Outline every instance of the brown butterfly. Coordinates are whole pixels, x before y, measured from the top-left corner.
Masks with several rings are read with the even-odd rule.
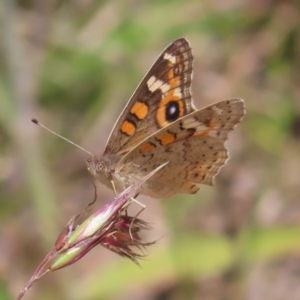
[[[228,159],[228,151],[224,144],[229,132],[240,122],[245,114],[244,101],[240,99],[230,99],[216,103],[199,110],[196,109],[192,101],[191,90],[193,56],[189,44],[186,39],[180,38],[171,43],[162,53],[140,84],[127,104],[117,121],[109,137],[104,153],[101,157],[93,157],[86,160],[89,172],[110,188],[114,188],[116,193],[120,193],[127,187],[139,181],[147,174],[165,162],[169,162],[166,166],[149,179],[140,189],[140,193],[156,198],[168,198],[174,195],[183,193],[194,194],[199,190],[199,184],[213,185],[215,176]]]

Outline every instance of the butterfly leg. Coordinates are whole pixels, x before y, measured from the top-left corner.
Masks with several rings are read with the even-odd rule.
[[[114,181],[113,180],[109,181],[111,182],[113,190],[115,194],[116,197],[117,195],[117,193]]]
[[[97,188],[93,180],[92,183],[94,187],[94,197],[93,201],[88,204],[88,205],[85,209],[84,216],[86,216],[91,210],[97,199]]]
[[[92,209],[97,199],[97,188],[93,180],[92,183],[94,187],[94,197],[93,201],[89,203],[82,213],[80,214],[75,217],[74,222],[80,218],[82,218],[82,220],[85,216],[89,215],[88,214]]]
[[[134,198],[132,196],[131,201],[134,202],[142,207],[140,211],[135,215],[131,222],[129,229],[129,233],[132,240],[133,240],[133,238],[131,230],[134,222],[141,213],[145,210],[146,206],[146,205],[143,204],[138,201]],[[126,212],[127,214],[127,211]]]

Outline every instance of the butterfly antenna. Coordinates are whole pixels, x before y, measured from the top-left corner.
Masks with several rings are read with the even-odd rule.
[[[33,118],[31,121],[35,124],[40,126],[42,127],[53,134],[68,142],[73,145],[87,153],[92,156],[94,156],[93,154],[88,151],[77,144],[71,141],[57,133],[52,130],[48,128],[37,120],[38,119]]]

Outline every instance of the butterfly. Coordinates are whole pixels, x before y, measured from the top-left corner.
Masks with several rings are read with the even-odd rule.
[[[228,151],[224,144],[230,131],[241,121],[245,114],[244,100],[240,99],[228,99],[197,110],[192,101],[191,86],[193,67],[193,56],[187,39],[179,38],[170,44],[162,53],[146,75],[123,110],[113,128],[102,156],[94,156],[86,160],[87,166],[91,174],[117,193],[121,192],[126,188],[140,180],[147,174],[164,163],[169,163],[142,185],[139,193],[156,198],[168,198],[177,194],[197,194],[201,184],[214,185],[215,176],[228,159]]]

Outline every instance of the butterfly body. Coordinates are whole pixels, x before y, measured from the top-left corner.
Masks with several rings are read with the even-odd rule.
[[[231,99],[222,101],[199,110],[193,105],[190,88],[192,77],[192,66],[193,58],[189,44],[184,38],[175,41],[165,49],[143,80],[131,98],[114,126],[102,157],[94,157],[87,160],[88,170],[104,184],[111,188],[113,183],[117,193],[121,192],[127,187],[139,180],[160,165],[167,162],[168,164],[147,181],[141,188],[140,193],[156,198],[168,198],[177,194],[198,192],[200,184],[213,185],[215,176],[228,159],[228,152],[224,144],[229,132],[243,117],[245,112],[243,99]]]

